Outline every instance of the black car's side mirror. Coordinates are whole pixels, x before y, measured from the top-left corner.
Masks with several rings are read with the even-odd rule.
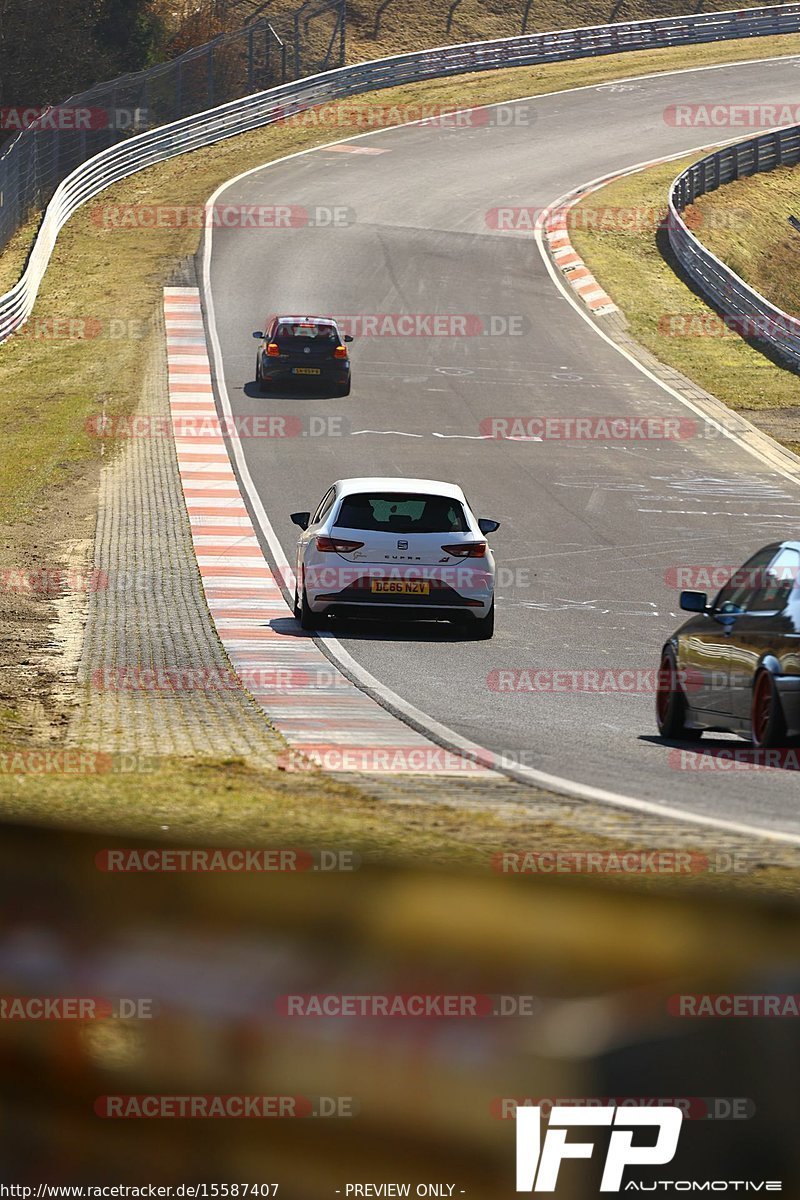
[[[303,530],[307,529],[310,522],[311,513],[307,511],[305,512],[298,512],[291,514],[291,521]]]
[[[265,337],[264,333],[260,331],[254,331],[252,335],[253,338],[261,340]]]
[[[495,532],[499,527],[499,522],[490,519],[482,518],[478,521],[479,530],[484,534],[489,534]]]
[[[683,590],[680,595],[680,608],[686,611],[703,613],[707,611],[708,605],[708,599],[707,594],[699,591]]]
[[[345,334],[343,340],[346,343],[352,343],[354,339],[352,335],[348,334]]]

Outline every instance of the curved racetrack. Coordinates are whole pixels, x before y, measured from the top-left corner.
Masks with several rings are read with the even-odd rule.
[[[498,233],[487,226],[486,212],[501,205],[543,206],[586,181],[647,159],[693,149],[714,135],[665,123],[664,109],[677,102],[796,102],[800,60],[782,59],[636,79],[620,90],[604,85],[519,102],[526,119],[497,125],[457,129],[414,125],[383,131],[350,144],[384,153],[361,154],[321,149],[265,167],[230,184],[217,203],[347,206],[357,219],[346,227],[215,231],[209,274],[225,383],[234,415],[258,412],[340,418],[346,435],[242,440],[248,470],[290,563],[295,559],[291,510],[313,508],[333,478],[364,474],[425,476],[459,481],[478,512],[503,523],[493,542],[499,565],[513,570],[498,591],[498,632],[491,643],[461,642],[446,627],[349,625],[338,631],[342,643],[358,663],[420,710],[466,737],[553,775],[693,812],[800,835],[799,777],[787,771],[677,771],[670,749],[655,736],[652,695],[499,694],[486,685],[492,670],[653,668],[664,639],[681,618],[665,574],[676,565],[738,563],[768,539],[800,535],[800,486],[725,437],[643,442],[480,440],[481,420],[508,415],[691,417],[689,410],[600,337],[554,284],[533,238]],[[526,326],[523,336],[359,338],[353,347],[354,387],[348,399],[259,395],[252,381],[256,347],[251,335],[267,313],[279,310],[342,313],[428,313],[521,315]]]

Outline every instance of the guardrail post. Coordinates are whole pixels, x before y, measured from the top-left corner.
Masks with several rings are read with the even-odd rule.
[[[175,77],[175,118],[178,119],[182,116],[182,105],[183,99],[182,95],[183,79],[183,65],[180,58],[176,62]]]

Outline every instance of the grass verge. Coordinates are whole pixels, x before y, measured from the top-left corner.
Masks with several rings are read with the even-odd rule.
[[[669,858],[681,852],[714,862],[722,844],[737,855],[737,870],[722,875],[696,865],[690,873],[608,869],[593,876],[605,886],[641,889],[699,888],[760,890],[796,896],[797,884],[788,849],[775,863],[750,844],[734,848],[732,842],[700,830],[683,829],[672,837],[643,828],[641,822],[621,812],[614,819],[619,831],[604,836],[569,824],[561,800],[540,792],[535,807],[523,808],[511,798],[509,806],[463,809],[436,801],[436,780],[430,784],[431,800],[412,804],[373,799],[354,788],[317,772],[297,774],[254,770],[240,759],[194,761],[163,758],[151,761],[146,770],[90,775],[4,775],[0,796],[0,819],[133,838],[145,838],[162,844],[251,847],[334,847],[352,849],[366,864],[386,862],[461,867],[494,874],[495,856],[503,852],[611,856],[615,862],[624,851],[648,853],[659,849]]]
[[[527,10],[527,32],[544,31],[683,15],[688,11],[705,13],[731,7],[725,0],[631,0],[538,0],[532,5],[519,0],[445,0],[352,0],[348,5],[347,36],[347,58],[351,62],[446,44],[514,36],[521,32],[523,17]],[[323,18],[306,26],[305,42],[322,57],[332,30],[332,18]],[[295,0],[271,0],[270,18],[278,31],[291,38],[291,18],[296,6]],[[252,5],[235,1],[228,5],[227,28],[237,28],[252,14]],[[755,7],[754,0],[749,0],[742,8]]]
[[[800,233],[789,225],[789,217],[800,215],[798,196],[800,177],[796,168],[783,167],[770,172],[735,181],[699,199],[689,210],[695,219],[697,232],[704,245],[772,303],[794,315],[800,314],[800,272],[796,269],[800,256]]]
[[[606,210],[624,209],[642,213],[663,213],[670,182],[699,155],[695,154],[685,159],[662,164],[611,183],[581,201],[574,211],[572,241],[601,284],[625,314],[632,336],[664,363],[681,372],[797,452],[800,448],[790,418],[780,419],[797,404],[797,376],[779,366],[733,332],[724,330],[712,309],[684,283],[674,269],[664,231],[653,229],[654,222],[644,218],[639,229],[588,228]],[[710,245],[705,219],[700,230],[705,244]]]

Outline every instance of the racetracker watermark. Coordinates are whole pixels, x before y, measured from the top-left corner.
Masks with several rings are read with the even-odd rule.
[[[156,1014],[155,1000],[148,998],[115,998],[48,996],[5,996],[0,996],[0,1021],[84,1021],[108,1019],[152,1019]]]
[[[0,569],[0,593],[57,597],[70,592],[87,592],[91,593],[103,591],[108,587],[109,577],[108,572],[100,569],[87,571],[68,568],[31,568],[14,567]]]
[[[755,1115],[756,1107],[753,1099],[741,1097],[672,1097],[622,1097],[592,1098],[495,1097],[490,1104],[490,1113],[496,1119],[504,1120],[515,1119],[518,1107],[538,1107],[544,1116],[548,1116],[553,1107],[561,1106],[594,1107],[608,1106],[642,1108],[673,1106],[680,1108],[686,1120],[749,1120]]]
[[[179,693],[237,691],[243,688],[254,694],[289,694],[304,689],[351,690],[352,684],[341,672],[332,667],[293,668],[280,666],[258,667],[241,667],[236,674],[232,668],[141,667],[136,666],[103,668],[93,672],[90,680],[97,690],[115,692],[153,692],[166,694]]]
[[[116,848],[101,850],[95,857],[95,866],[105,873],[159,874],[164,873],[278,873],[354,871],[361,866],[361,857],[355,851],[339,849],[296,849],[292,848],[270,849],[220,847],[212,849],[205,848],[135,849]]]
[[[615,442],[638,441],[679,441],[697,437],[699,423],[695,419],[678,417],[577,416],[573,417],[537,416],[498,416],[483,418],[479,424],[479,434],[488,439],[528,441],[610,441]]]
[[[778,566],[774,569],[719,565],[704,564],[675,566],[667,568],[664,575],[664,582],[670,587],[682,590],[699,590],[709,592],[716,592],[730,582],[738,588],[773,588],[778,584],[796,584],[800,575],[800,568],[785,564]]]
[[[63,105],[56,107],[33,105],[7,106],[0,108],[0,132],[19,132],[28,129],[45,132],[84,132],[100,130],[115,130],[128,131],[145,129],[148,123],[148,109],[139,107],[131,108],[114,108],[91,106],[75,106]]]
[[[37,341],[53,341],[57,342],[94,340],[125,341],[142,341],[152,329],[151,322],[141,318],[111,318],[89,315],[59,318],[33,315],[14,332],[14,337]]]
[[[800,1017],[800,994],[750,994],[725,993],[721,994],[675,994],[669,997],[666,1009],[671,1016],[681,1018],[794,1018]]]
[[[340,205],[320,205],[308,207],[289,203],[259,205],[183,205],[179,204],[127,205],[110,204],[94,205],[91,210],[91,219],[94,225],[108,231],[149,231],[165,229],[208,228],[266,230],[286,230],[302,228],[346,228],[357,223],[354,209]]]
[[[489,589],[492,577],[487,567],[470,566],[453,563],[434,564],[422,566],[374,565],[353,563],[342,565],[309,563],[304,570],[306,588],[323,589],[334,594],[342,590],[373,594],[377,589],[384,594],[391,591],[391,587],[372,588],[373,581],[378,580],[390,585],[402,583],[431,585],[423,594],[431,595],[437,587],[455,589]],[[495,573],[495,585],[499,588],[531,586],[531,568],[499,567]],[[395,590],[399,592],[406,590],[398,586]]]
[[[661,316],[658,323],[659,336],[673,338],[744,338],[760,341],[790,341],[800,337],[800,320],[787,315],[773,316],[764,314],[722,315],[710,311],[702,313],[668,313]]]
[[[324,993],[320,994],[289,994],[278,997],[274,1005],[279,1016],[306,1018],[376,1018],[419,1019],[480,1019],[494,1017],[530,1017],[540,1010],[541,1001],[532,995],[504,995],[449,993]]]
[[[290,125],[329,128],[381,129],[414,122],[450,130],[485,128],[531,127],[536,121],[535,106],[521,103],[511,105],[479,106],[466,108],[420,103],[377,104],[355,100],[347,100],[304,108],[289,105],[280,111],[276,119]],[[364,149],[369,149],[369,143],[365,143]]]
[[[486,685],[489,691],[513,694],[617,694],[628,695],[643,694],[652,695],[671,682],[672,673],[656,668],[626,668],[596,667],[597,668],[571,669],[536,668],[532,669],[494,669],[486,677]],[[680,687],[689,692],[698,690],[704,680],[699,671],[690,667],[677,671]]]
[[[491,868],[500,874],[631,875],[655,875],[680,876],[710,873],[715,874],[746,873],[751,866],[745,854],[722,852],[712,856],[680,850],[663,849],[643,851],[622,848],[609,850],[554,850],[508,849],[496,852],[491,856]]]
[[[94,1104],[94,1113],[102,1118],[139,1119],[274,1119],[349,1118],[355,1116],[359,1108],[353,1096],[206,1094],[172,1095],[155,1094],[105,1095],[97,1098]]]
[[[117,417],[99,414],[87,418],[84,428],[89,436],[100,439],[189,439],[196,438],[199,442],[227,437],[231,440],[344,437],[351,432],[351,421],[342,415],[283,414],[265,413],[240,414],[223,419],[214,414],[204,415],[185,415],[178,413],[171,416],[134,415]]]
[[[728,773],[777,770],[790,771],[800,771],[800,748],[792,747],[761,748],[732,745],[712,747],[702,750],[671,749],[668,756],[668,764],[671,770],[685,771]]]
[[[665,230],[676,224],[667,206],[614,206],[584,203],[559,210],[530,206],[497,206],[485,211],[484,220],[486,228],[500,232],[516,232],[531,233],[544,222],[548,233],[560,231],[588,231],[627,234]],[[708,213],[694,207],[682,214],[682,219],[691,229],[737,228],[752,220],[752,215],[743,209],[734,208],[722,210],[712,209]]]
[[[403,746],[345,745],[308,745],[278,753],[277,768],[289,772],[315,771],[345,773],[385,773],[432,775],[446,774],[459,776],[483,773],[491,764],[492,755],[486,752],[486,761],[481,761],[479,756],[462,755],[435,745],[416,747]]]
[[[800,103],[789,104],[784,101],[772,102],[751,102],[708,101],[699,103],[674,103],[666,107],[663,113],[665,125],[683,128],[734,128],[765,129],[800,123]]]
[[[32,775],[85,776],[143,773],[155,771],[156,759],[129,753],[110,753],[76,749],[48,747],[38,748],[20,747],[0,750],[0,775],[28,776]]]
[[[309,744],[278,754],[277,768],[289,771],[370,772],[390,772],[429,775],[449,774],[459,776],[492,771],[511,773],[522,769],[542,767],[540,753],[535,750],[493,751],[478,746],[464,750],[461,754],[434,745],[417,747],[403,746],[369,746],[313,745]]]
[[[454,338],[496,336],[526,336],[530,331],[530,320],[523,314],[497,314],[408,312],[402,313],[375,312],[367,313],[331,314],[342,334],[349,334],[355,338],[374,337],[403,338]]]

